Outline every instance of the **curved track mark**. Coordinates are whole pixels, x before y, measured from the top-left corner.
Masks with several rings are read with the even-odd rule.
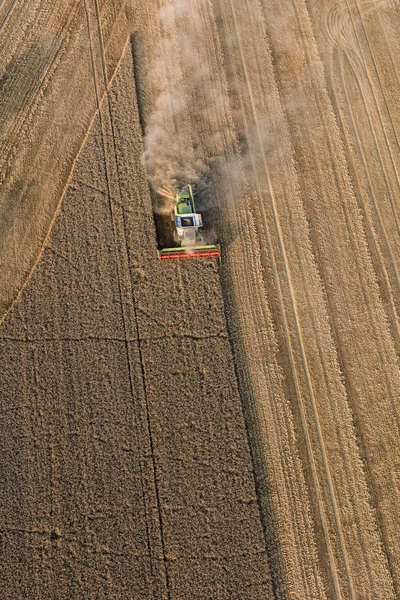
[[[362,100],[365,112],[367,116],[373,138],[376,151],[381,166],[389,196],[391,202],[392,212],[397,228],[398,233],[400,234],[399,226],[393,204],[388,175],[385,168],[384,161],[379,145],[371,116],[360,79],[357,73],[357,68],[348,51],[350,49],[352,54],[355,54],[358,61],[361,61],[361,57],[354,47],[348,44],[347,37],[342,33],[343,29],[343,23],[339,23],[337,15],[337,10],[333,10],[328,14],[327,21],[327,27],[330,35],[335,43],[343,52],[347,58],[358,86]],[[389,252],[391,257],[397,283],[400,287],[400,281],[398,271],[379,207],[374,194],[373,199],[374,207],[378,216],[380,226]],[[357,131],[353,114],[345,83],[343,71],[343,66],[341,63],[341,74],[343,87],[346,97],[347,104],[351,113],[353,126],[361,151],[362,147],[360,137]],[[367,174],[367,164],[363,156],[363,161],[365,170]],[[337,106],[339,106],[338,100],[335,92],[335,98]],[[366,72],[362,66],[364,74]],[[333,8],[338,9],[337,5]],[[332,88],[334,91],[334,84]],[[371,185],[371,191],[373,190]]]
[[[354,115],[349,97],[344,73],[343,56],[345,56],[351,68],[363,102],[364,110],[368,120],[379,160],[387,188],[389,185],[388,178],[385,168],[383,158],[379,149],[371,117],[367,108],[367,104],[354,62],[353,57],[360,61],[360,57],[352,45],[348,43],[348,37],[343,32],[343,23],[338,16],[338,4],[327,15],[327,26],[328,32],[338,49],[338,56],[340,73],[343,90],[357,144],[364,168],[372,202],[387,251],[390,257],[390,261],[395,277],[397,285],[400,289],[400,280],[396,262],[373,186],[369,172],[361,138],[358,132]],[[379,247],[371,220],[370,220],[363,195],[360,192],[361,205],[367,218],[368,228],[384,279],[389,298],[391,298],[390,309],[396,331],[395,335],[399,340],[398,318],[391,290],[391,286]],[[339,117],[342,130],[346,138],[346,144],[349,149],[350,143],[344,125],[344,116],[341,111],[333,75],[328,73],[337,113]],[[350,25],[350,21],[344,25]],[[358,188],[361,185],[357,181]]]
[[[374,89],[368,69],[366,60],[362,51],[362,46],[349,4],[349,0],[345,0],[350,16],[351,21],[356,37],[357,43],[364,67],[366,75],[366,79],[372,95],[381,126],[390,160],[396,179],[399,190],[400,192],[400,179],[390,143],[388,137],[384,121]],[[355,0],[360,22],[361,23],[364,35],[374,67],[386,109],[391,125],[392,131],[400,151],[400,143],[396,132],[383,89],[379,73],[369,40],[367,35],[363,18],[357,0]],[[396,207],[394,199],[390,195],[392,207],[392,210],[399,236],[400,234],[400,226],[396,211]]]

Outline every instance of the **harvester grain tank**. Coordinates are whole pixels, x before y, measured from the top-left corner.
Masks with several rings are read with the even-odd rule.
[[[157,252],[161,260],[188,259],[197,258],[220,258],[220,246],[215,244],[208,245],[204,243],[205,239],[202,215],[196,211],[193,187],[189,185],[185,189],[175,195],[174,201],[175,201],[174,209],[171,213],[171,219],[174,225],[173,236],[174,246],[163,248]]]

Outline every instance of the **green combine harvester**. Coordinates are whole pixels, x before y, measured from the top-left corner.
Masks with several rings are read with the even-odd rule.
[[[158,251],[159,260],[189,259],[196,258],[219,258],[221,254],[219,245],[204,245],[204,234],[202,215],[196,212],[193,189],[190,184],[186,189],[175,195],[175,205],[174,209],[171,213],[171,219],[174,225],[173,235],[174,247],[165,247]]]

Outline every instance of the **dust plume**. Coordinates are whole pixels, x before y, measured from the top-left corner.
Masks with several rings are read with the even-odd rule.
[[[210,157],[207,161],[202,158],[205,154],[200,142],[193,133],[196,124],[200,121],[212,132],[212,142],[216,153],[221,152],[222,127],[218,123],[218,112],[223,114],[226,109],[220,87],[220,82],[213,81],[213,72],[209,57],[205,51],[206,26],[205,21],[210,10],[208,0],[173,0],[161,7],[158,14],[161,36],[158,57],[154,62],[148,74],[150,87],[153,91],[154,105],[145,127],[144,148],[144,158],[152,189],[157,192],[160,188],[169,192],[156,199],[154,208],[158,212],[169,212],[174,193],[188,183],[195,184],[199,195],[206,190],[209,180]]]

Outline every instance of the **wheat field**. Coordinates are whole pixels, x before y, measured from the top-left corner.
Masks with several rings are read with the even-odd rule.
[[[0,1],[0,257],[1,453],[0,525],[3,569],[0,578],[0,596],[5,599],[38,598],[345,600],[395,600],[400,592],[399,533],[400,458],[399,453],[399,227],[400,167],[399,122],[400,6],[397,0],[147,0],[30,0]],[[153,212],[156,186],[174,187],[193,181],[211,219],[213,238],[222,245],[222,261],[206,260],[159,262]]]

